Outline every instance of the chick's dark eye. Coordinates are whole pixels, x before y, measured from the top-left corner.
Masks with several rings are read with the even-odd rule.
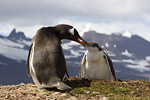
[[[74,38],[73,37],[75,36],[71,34],[70,37]]]

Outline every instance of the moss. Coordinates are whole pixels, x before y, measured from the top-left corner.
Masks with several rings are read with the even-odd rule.
[[[106,80],[98,81],[92,81],[82,80],[78,79],[78,84],[76,84],[76,88],[75,86],[73,90],[70,91],[74,94],[78,94],[87,96],[92,97],[96,97],[100,95],[102,95],[102,96],[110,98],[112,100],[133,100],[131,99],[136,100],[150,100],[150,83],[147,81],[140,80],[132,81],[104,81]],[[73,81],[74,85],[76,81],[74,79]]]
[[[83,87],[75,88],[71,91],[74,93],[80,94],[78,93],[83,94],[85,94],[84,90],[85,91],[90,91],[90,93],[96,92],[100,92],[102,94],[106,95],[111,93],[112,94],[121,94],[127,92],[131,92],[131,90],[126,88],[114,87],[115,86],[105,85],[95,84],[89,87]]]
[[[72,90],[72,93],[79,94],[83,94],[84,93],[84,89],[82,88],[76,88]]]
[[[122,97],[114,98],[110,97],[109,100],[150,100],[150,98],[137,97]]]

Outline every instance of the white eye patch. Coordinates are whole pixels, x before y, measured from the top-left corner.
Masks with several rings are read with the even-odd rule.
[[[68,31],[73,35],[74,35],[74,28],[73,28]]]

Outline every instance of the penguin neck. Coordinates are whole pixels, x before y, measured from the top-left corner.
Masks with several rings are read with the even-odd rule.
[[[99,59],[103,57],[103,53],[100,51],[90,52],[92,51],[87,51],[87,57],[88,61],[93,62],[94,61],[95,62],[99,61]]]
[[[60,41],[64,38],[61,37],[61,33],[57,30],[56,32],[55,30],[55,34],[60,40]]]
[[[55,28],[54,26],[54,31],[56,35],[60,40],[65,39],[66,39],[66,34],[67,36],[66,32],[63,31],[67,30],[63,27],[56,26]]]

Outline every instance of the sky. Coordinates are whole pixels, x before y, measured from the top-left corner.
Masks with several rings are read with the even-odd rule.
[[[109,34],[114,33],[128,33],[134,35],[138,35],[144,38],[149,41],[150,41],[150,0],[0,0],[0,34],[7,36],[11,31],[15,27],[17,31],[21,31],[25,32],[26,36],[29,37],[33,37],[38,29],[42,27],[50,26],[54,26],[58,24],[68,24],[74,26],[79,32],[81,36],[82,36],[84,32],[91,30],[95,30],[96,32]]]

